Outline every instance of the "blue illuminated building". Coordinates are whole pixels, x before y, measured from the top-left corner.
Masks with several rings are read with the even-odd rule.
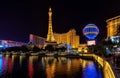
[[[19,46],[26,45],[26,43],[20,42],[9,40],[0,40],[0,49],[3,49],[8,47],[12,47]]]

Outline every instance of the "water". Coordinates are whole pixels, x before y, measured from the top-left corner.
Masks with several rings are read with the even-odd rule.
[[[0,55],[0,78],[103,78],[102,75],[101,68],[92,61],[90,60],[84,60],[80,58],[70,58],[60,57],[56,58],[52,57],[45,57],[35,56],[31,56],[27,57],[25,56],[11,55],[13,56],[5,55],[6,56]]]

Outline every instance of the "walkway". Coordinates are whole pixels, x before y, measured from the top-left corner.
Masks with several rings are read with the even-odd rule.
[[[98,56],[94,54],[80,54],[78,55],[88,57],[92,57],[103,67],[104,77],[105,78],[120,78],[119,72],[116,71],[115,68],[110,61],[107,60]]]

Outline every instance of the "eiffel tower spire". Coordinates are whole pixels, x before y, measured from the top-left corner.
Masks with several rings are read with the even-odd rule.
[[[48,14],[49,14],[48,29],[47,40],[49,42],[55,42],[55,41],[52,28],[52,10],[50,6]]]

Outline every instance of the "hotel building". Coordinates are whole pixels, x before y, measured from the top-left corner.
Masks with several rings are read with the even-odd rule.
[[[27,43],[20,42],[9,40],[0,40],[0,48],[4,48],[11,47],[20,46],[27,45]]]
[[[33,43],[32,44],[37,46],[41,48],[41,47],[45,47],[44,46],[46,39],[42,37],[32,34],[30,34],[29,37],[29,43]]]
[[[72,48],[78,48],[79,44],[79,37],[80,36],[76,35],[76,30],[74,29],[69,30],[67,33],[60,33],[62,34],[58,33],[54,33],[54,37],[56,42],[58,43],[56,44],[64,43],[68,44],[72,46]]]
[[[113,36],[120,36],[120,15],[109,19],[105,22],[107,22],[107,38]]]

